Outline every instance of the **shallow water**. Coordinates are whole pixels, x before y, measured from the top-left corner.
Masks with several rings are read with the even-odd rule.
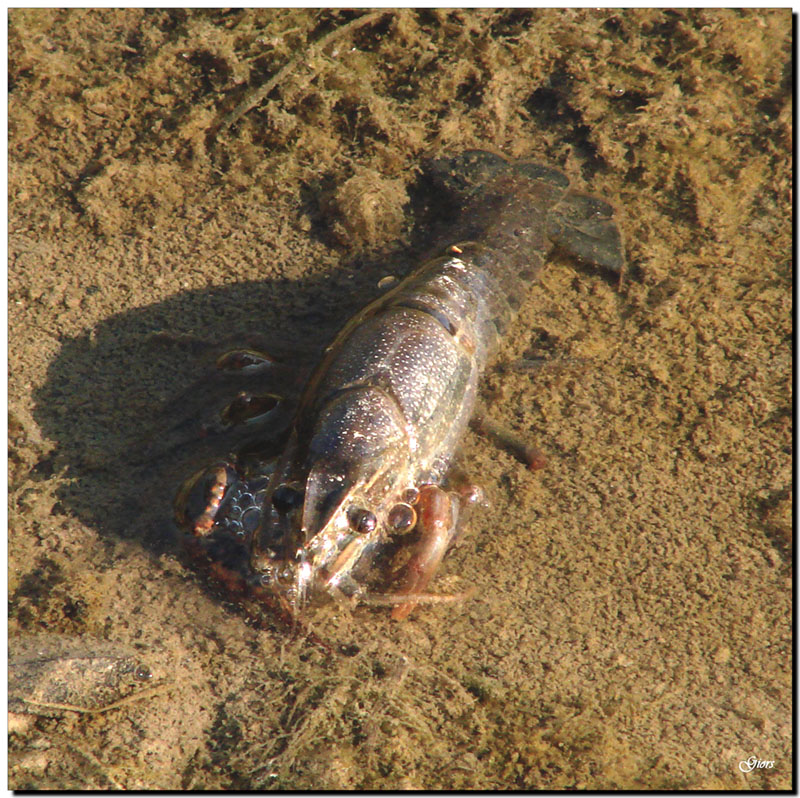
[[[191,12],[130,10],[17,10],[10,15],[10,451],[9,572],[11,635],[42,632],[120,641],[138,652],[175,687],[108,713],[37,717],[18,726],[10,740],[10,782],[16,788],[591,788],[786,789],[791,782],[791,184],[790,11],[388,11],[315,49],[312,45],[358,12]],[[463,466],[480,481],[490,502],[433,583],[439,593],[477,589],[464,605],[426,607],[404,624],[391,623],[384,609],[322,607],[307,620],[315,631],[345,648],[331,654],[275,624],[261,629],[186,566],[175,543],[168,505],[189,461],[203,460],[203,444],[137,463],[143,438],[164,427],[159,408],[193,383],[209,353],[190,336],[216,342],[255,330],[309,363],[346,317],[379,293],[380,278],[408,271],[419,254],[405,240],[414,203],[403,205],[422,154],[478,145],[564,167],[577,186],[611,199],[622,213],[631,267],[621,287],[557,257],[528,297],[500,359],[544,358],[536,374],[498,368],[481,389],[491,417],[539,446],[549,462],[535,474],[470,431],[464,442]],[[215,120],[286,66],[267,102],[215,136]],[[737,765],[751,755],[775,764],[746,774]]]

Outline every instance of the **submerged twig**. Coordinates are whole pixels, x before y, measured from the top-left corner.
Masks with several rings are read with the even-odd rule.
[[[77,705],[38,701],[33,699],[23,698],[21,700],[28,705],[35,708],[75,712],[86,714],[98,714],[113,710],[158,694],[165,692],[170,689],[173,685],[162,685],[148,690],[141,691],[135,694],[103,706],[95,708],[83,707]]]
[[[300,63],[309,59],[311,52],[320,50],[335,40],[361,27],[376,21],[388,13],[394,13],[391,8],[367,13],[335,29],[321,38],[288,62],[274,75],[267,82],[248,91],[244,99],[230,112],[223,119],[219,126],[219,132],[223,132],[236,122],[244,115],[262,102],[278,84],[286,78]]]

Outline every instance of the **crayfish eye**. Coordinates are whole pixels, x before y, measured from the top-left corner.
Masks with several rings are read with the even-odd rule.
[[[377,519],[374,513],[368,510],[361,508],[351,508],[348,512],[348,523],[353,530],[362,534],[367,534],[373,532],[377,526]]]
[[[401,502],[395,505],[390,511],[387,518],[388,525],[396,532],[404,532],[412,528],[416,522],[416,511],[409,504]]]
[[[291,485],[283,484],[276,488],[272,495],[272,503],[274,508],[280,513],[287,513],[303,504],[303,491]]]

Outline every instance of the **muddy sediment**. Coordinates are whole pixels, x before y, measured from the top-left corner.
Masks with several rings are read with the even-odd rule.
[[[790,10],[76,10],[16,9],[9,14],[9,635],[116,641],[148,663],[170,689],[101,713],[27,714],[12,726],[9,755],[11,788],[634,789],[788,789],[792,782],[791,662],[792,518],[792,172],[791,14]],[[191,414],[187,390],[209,367],[215,347],[258,333],[286,360],[306,368],[350,314],[380,293],[378,282],[413,268],[421,244],[413,237],[418,166],[425,156],[469,148],[489,149],[563,168],[575,186],[610,200],[619,211],[630,265],[620,286],[556,254],[530,295],[482,392],[492,420],[542,451],[548,465],[535,472],[470,431],[460,463],[481,482],[489,501],[433,583],[437,593],[477,592],[464,605],[420,608],[406,624],[392,623],[383,608],[322,606],[307,622],[336,646],[331,653],[268,622],[258,624],[190,568],[178,546],[169,506],[176,485],[205,453],[202,443],[171,447],[163,437],[165,404]],[[751,756],[773,765],[744,772],[738,764]],[[520,359],[541,364],[534,371],[512,367]]]

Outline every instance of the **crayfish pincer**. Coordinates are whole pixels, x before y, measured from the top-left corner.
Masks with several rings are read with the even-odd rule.
[[[470,151],[430,162],[426,171],[452,212],[454,230],[442,251],[349,321],[328,348],[310,378],[284,432],[278,457],[268,458],[261,448],[246,445],[191,477],[180,490],[176,504],[176,518],[219,579],[280,606],[292,616],[313,596],[330,595],[393,605],[393,618],[405,618],[418,603],[448,600],[426,591],[447,549],[453,544],[473,491],[456,486],[450,474],[453,457],[474,410],[479,378],[496,351],[501,337],[514,319],[522,297],[555,245],[583,261],[621,274],[625,254],[610,204],[573,190],[562,172],[530,161],[512,161],[485,151]],[[409,557],[383,596],[368,588],[366,576],[391,548],[408,550]],[[250,369],[269,368],[269,360],[250,351],[224,360]]]

